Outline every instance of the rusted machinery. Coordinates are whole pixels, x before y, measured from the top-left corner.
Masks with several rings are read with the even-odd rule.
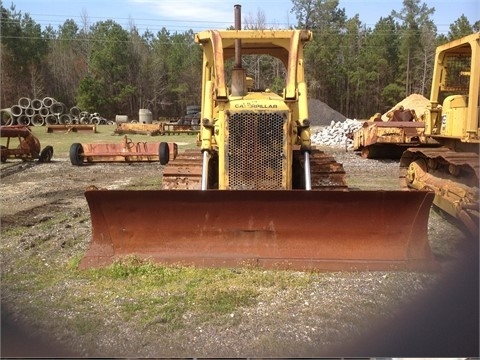
[[[38,138],[34,136],[29,127],[21,125],[16,125],[12,126],[4,126],[0,127],[0,135],[2,138],[6,138],[6,144],[0,146],[0,158],[2,163],[5,163],[9,158],[20,159],[23,161],[28,161],[37,160],[40,162],[49,162],[53,156],[53,147],[49,145],[42,149]],[[12,147],[12,142],[14,142],[18,145],[16,147]]]
[[[479,109],[480,85],[480,33],[476,33],[437,47],[436,52],[430,101],[430,105],[427,109],[425,123],[425,132],[426,142],[441,145],[441,147],[431,148],[420,147],[410,148],[404,152],[400,161],[400,178],[401,186],[413,189],[428,189],[435,192],[434,204],[438,207],[461,221],[478,240],[479,218],[479,165],[480,129]]]
[[[154,136],[157,135],[165,135],[185,133],[186,134],[198,134],[200,125],[192,125],[184,124],[177,122],[159,122],[161,123],[149,124],[127,123],[119,123],[114,131],[115,134],[141,134]]]
[[[66,133],[75,132],[73,133],[82,132],[89,132],[96,133],[97,128],[95,124],[65,124],[63,125],[46,125],[46,132],[49,133],[59,132]]]
[[[79,166],[85,163],[106,162],[152,162],[159,161],[161,153],[164,159],[166,157],[174,159],[178,151],[177,145],[172,143],[146,142],[134,142],[125,135],[122,143],[89,143],[85,144],[77,143],[73,143],[70,148],[69,155],[71,164]]]
[[[154,124],[132,123],[117,123],[116,129],[114,131],[115,134],[141,134],[153,136],[162,134],[163,129],[161,124]]]
[[[190,118],[180,118],[174,120],[176,121],[164,122],[162,124],[162,133],[167,135],[172,134],[178,134],[182,133],[187,134],[198,134],[200,128],[200,124],[196,123]]]
[[[416,146],[426,143],[424,133],[425,123],[413,117],[409,109],[399,109],[394,111],[390,121],[382,121],[379,116],[373,120],[365,122],[362,127],[353,133],[353,142],[354,150],[360,151],[363,158],[382,158],[399,159],[407,147]],[[410,117],[401,116],[403,114],[410,115]]]
[[[303,49],[313,34],[306,30],[240,30],[240,5],[235,5],[235,30],[199,32],[194,39],[203,47],[203,69],[201,127],[198,138],[201,149],[180,154],[177,159],[169,159],[166,150],[160,154],[160,162],[165,165],[163,172],[164,190],[143,191],[90,189],[85,192],[92,219],[92,242],[79,267],[104,266],[119,257],[131,254],[165,263],[177,263],[210,266],[235,266],[245,264],[274,268],[344,270],[434,269],[437,265],[428,245],[427,224],[433,193],[426,191],[355,191],[347,188],[343,166],[327,154],[311,146]],[[286,69],[285,87],[281,95],[267,89],[255,90],[242,65],[242,56],[275,56]],[[231,87],[227,87],[226,67],[232,61]]]

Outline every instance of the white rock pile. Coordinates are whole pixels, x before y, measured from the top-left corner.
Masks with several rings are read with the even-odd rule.
[[[318,130],[314,135],[313,133],[311,140],[314,145],[340,146],[345,147],[348,149],[353,149],[353,140],[346,135],[352,134],[357,130],[362,127],[363,122],[355,119],[348,119],[348,118],[344,121],[331,121],[331,124]]]

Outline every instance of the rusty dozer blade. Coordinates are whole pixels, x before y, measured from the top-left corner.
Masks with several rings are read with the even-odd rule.
[[[80,268],[106,266],[116,259],[129,255],[134,255],[161,263],[219,267],[250,265],[267,268],[312,270],[436,270],[437,264],[430,250],[427,233],[429,211],[434,193],[419,191],[312,191],[294,190],[288,191],[154,190],[136,191],[114,190],[86,190],[85,195],[90,209],[93,233],[90,247],[80,264]]]

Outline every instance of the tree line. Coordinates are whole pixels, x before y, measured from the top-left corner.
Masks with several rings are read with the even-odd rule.
[[[1,50],[0,109],[16,104],[20,97],[41,98],[52,97],[69,106],[79,106],[82,110],[101,113],[103,117],[114,118],[116,114],[126,114],[135,119],[140,108],[150,109],[154,117],[184,115],[188,105],[200,104],[202,49],[194,40],[194,31],[172,32],[165,28],[155,33],[147,30],[142,34],[133,23],[126,29],[113,20],[101,21],[91,24],[87,16],[82,16],[80,24],[69,18],[56,29],[51,26],[43,28],[27,13],[22,15],[13,4],[7,9],[0,0],[1,20]],[[417,0],[404,0],[402,9],[382,18],[371,29],[361,22],[358,15],[348,19],[344,8],[339,8],[339,0],[292,0],[292,10],[297,20],[296,28],[306,28],[313,32],[313,39],[305,48],[307,79],[310,97],[319,99],[349,118],[366,118],[377,112],[382,112],[413,92],[429,97],[434,54],[436,46],[480,30],[480,21],[471,24],[464,14],[451,25],[448,34],[438,34],[432,16],[435,10]],[[243,58],[247,72],[254,79],[256,88],[268,87],[276,91],[281,91],[286,71],[278,60],[263,56]],[[268,29],[264,12],[258,11],[255,16],[246,15],[243,20],[244,29]]]

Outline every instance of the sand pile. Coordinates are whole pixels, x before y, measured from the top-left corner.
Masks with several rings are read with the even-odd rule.
[[[393,110],[402,106],[406,109],[414,110],[416,114],[418,119],[421,121],[424,114],[426,110],[427,105],[429,105],[430,101],[422,95],[418,94],[411,94],[393,107],[388,111],[382,115],[381,119],[384,121],[388,121],[387,113]]]

